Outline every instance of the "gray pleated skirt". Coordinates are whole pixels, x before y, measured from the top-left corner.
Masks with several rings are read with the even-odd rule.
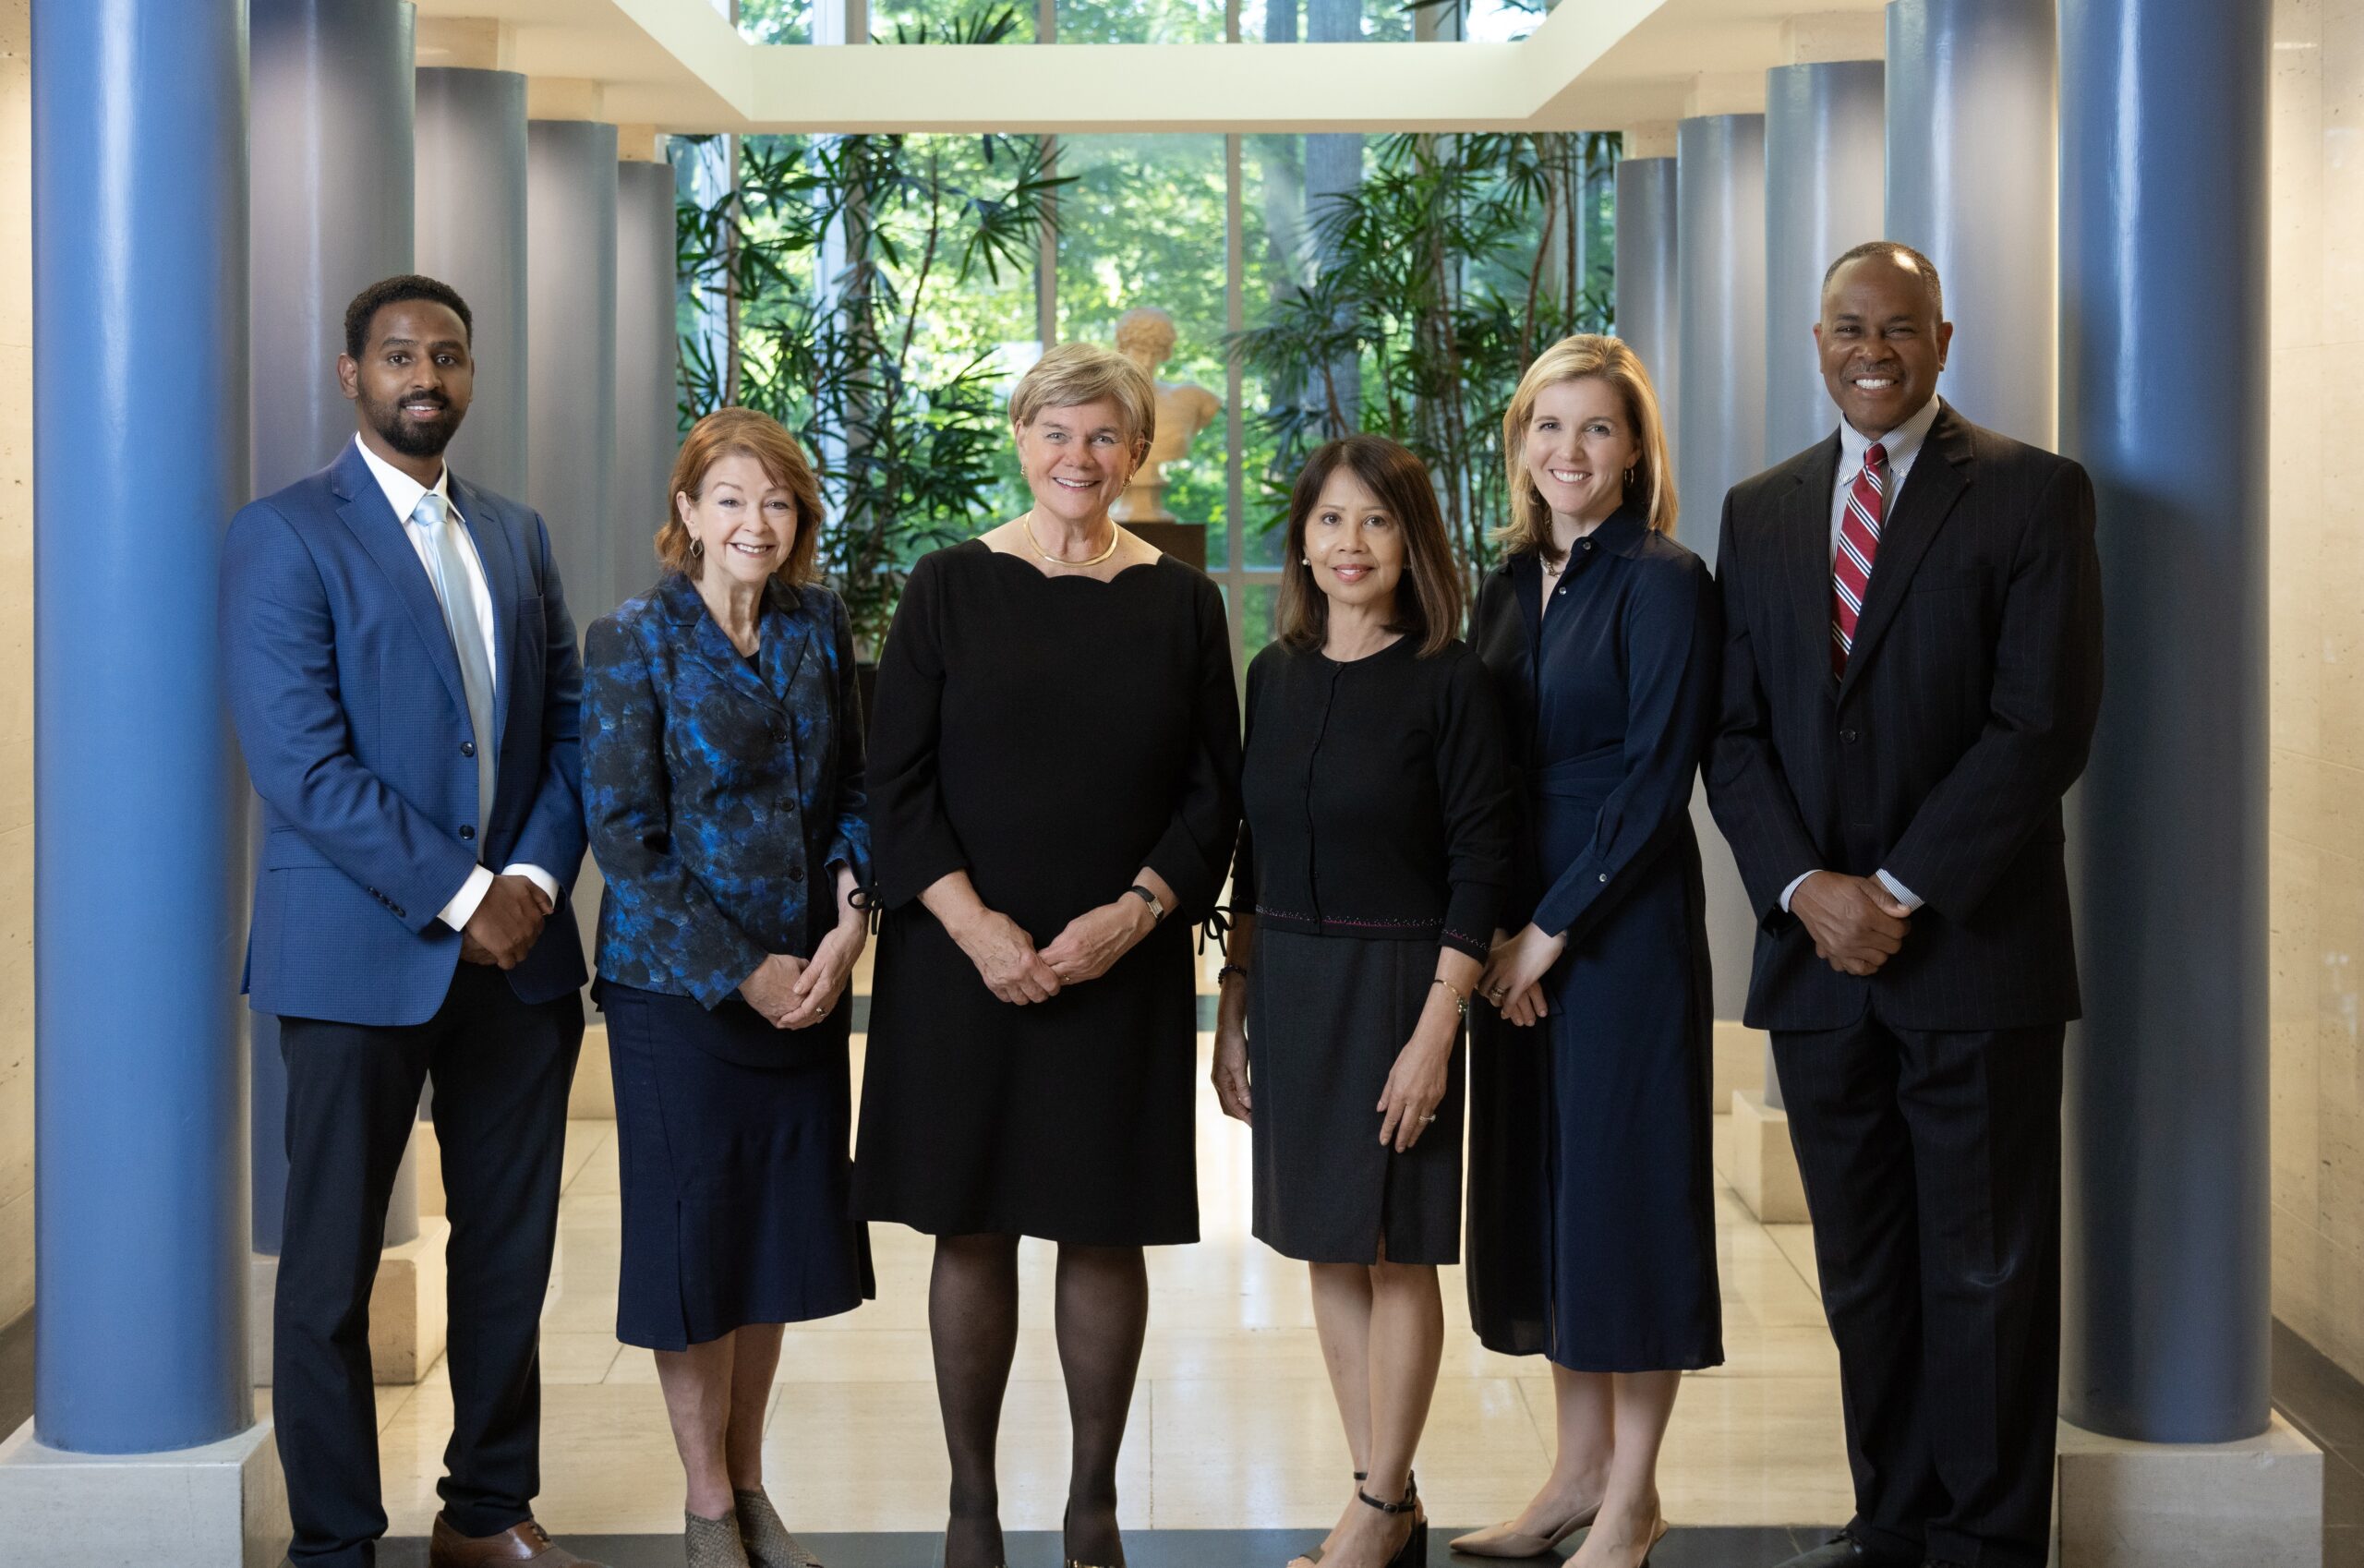
[[[1420,1140],[1403,1154],[1381,1145],[1378,1104],[1392,1067],[1427,1004],[1437,965],[1437,943],[1310,935],[1260,929],[1248,984],[1256,1236],[1285,1256],[1313,1262],[1369,1263],[1384,1259],[1404,1263],[1451,1264],[1458,1260],[1462,1192],[1465,1054],[1456,1042],[1445,1095]]]

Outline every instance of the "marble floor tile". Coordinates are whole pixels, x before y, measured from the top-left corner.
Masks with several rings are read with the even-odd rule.
[[[1252,1173],[1246,1130],[1221,1117],[1203,1082],[1197,1091],[1202,1242],[1151,1251],[1152,1320],[1119,1477],[1127,1527],[1177,1532],[1161,1550],[1227,1538],[1187,1531],[1323,1529],[1347,1502],[1346,1451],[1314,1333],[1305,1265],[1276,1256],[1250,1235]],[[1727,1360],[1684,1381],[1660,1481],[1677,1526],[1788,1526],[1846,1516],[1850,1504],[1832,1350],[1815,1288],[1808,1228],[1759,1225],[1720,1181],[1715,1200]],[[871,1229],[878,1297],[849,1314],[788,1328],[767,1422],[765,1453],[773,1493],[798,1530],[862,1533],[871,1553],[929,1546],[941,1525],[947,1478],[926,1327],[932,1240],[897,1225]],[[545,1524],[561,1534],[628,1537],[677,1554],[682,1485],[649,1352],[614,1342],[621,1218],[613,1124],[569,1125],[557,1252],[543,1321]],[[1437,1519],[1482,1524],[1520,1508],[1550,1468],[1553,1394],[1548,1363],[1489,1352],[1471,1332],[1462,1270],[1441,1270],[1446,1332],[1439,1388],[1419,1461],[1422,1491]],[[1065,1496],[1070,1441],[1053,1321],[1056,1248],[1031,1241],[1020,1247],[1020,1331],[1000,1452],[1006,1522],[1012,1530],[1055,1530]],[[378,1391],[387,1500],[396,1536],[428,1529],[452,1412],[447,1370],[440,1362],[416,1388]]]

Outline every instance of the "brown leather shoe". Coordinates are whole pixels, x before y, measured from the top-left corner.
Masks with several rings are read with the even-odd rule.
[[[434,1521],[428,1553],[429,1568],[487,1568],[492,1564],[534,1563],[539,1568],[606,1568],[555,1543],[537,1523],[530,1519],[493,1536],[473,1538],[463,1536],[439,1513]]]

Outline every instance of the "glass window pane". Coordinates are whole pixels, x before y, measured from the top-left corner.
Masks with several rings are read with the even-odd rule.
[[[1112,42],[1135,43],[1210,43],[1224,42],[1225,15],[1224,0],[1056,0],[1057,41],[1063,43]]]
[[[957,42],[1029,44],[1035,41],[1033,5],[992,4],[980,0],[872,0],[868,25],[873,41],[884,43],[937,43]]]
[[[1410,41],[1414,36],[1413,6],[1405,0],[1242,0],[1241,38],[1248,42],[1289,42],[1320,40]]]
[[[1175,407],[1190,412],[1192,385],[1210,392],[1215,411],[1193,437],[1183,458],[1166,463],[1164,507],[1176,520],[1208,526],[1208,565],[1219,572],[1226,557],[1227,494],[1224,423],[1219,411],[1226,382],[1223,341],[1225,331],[1225,177],[1224,140],[1220,135],[1143,134],[1079,136],[1061,139],[1059,173],[1075,180],[1058,191],[1057,293],[1061,340],[1114,343],[1119,320],[1138,307],[1164,311],[1176,337],[1172,356],[1157,373],[1163,387],[1185,391]]]
[[[803,44],[812,42],[813,0],[739,0],[738,23],[741,34],[751,42],[762,44]]]
[[[1241,627],[1242,657],[1241,670],[1244,678],[1246,664],[1272,641],[1280,590],[1277,582],[1250,582],[1246,585],[1243,597],[1244,619]]]

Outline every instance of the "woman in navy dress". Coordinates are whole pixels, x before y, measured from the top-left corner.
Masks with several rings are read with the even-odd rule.
[[[1508,558],[1482,582],[1471,640],[1500,683],[1523,777],[1524,842],[1514,856],[1511,922],[1525,922],[1496,945],[1479,989],[1502,1014],[1473,1043],[1468,1292],[1478,1336],[1497,1352],[1546,1355],[1553,1365],[1559,1444],[1552,1476],[1520,1517],[1453,1543],[1464,1554],[1536,1556],[1586,1525],[1593,1526],[1573,1562],[1586,1568],[1636,1568],[1662,1531],[1656,1461],[1683,1372],[1722,1361],[1710,1157],[1711,999],[1700,857],[1689,813],[1695,773],[1715,717],[1721,639],[1718,599],[1704,562],[1670,538],[1677,508],[1655,395],[1640,360],[1618,339],[1583,334],[1547,350],[1524,378],[1503,424],[1514,515],[1502,537]]]
[[[728,408],[702,419],[685,440],[671,478],[672,511],[656,542],[665,572],[657,587],[591,626],[585,659],[584,794],[591,844],[604,876],[595,994],[607,1015],[620,1143],[622,1236],[618,1337],[652,1349],[687,1479],[685,1535],[689,1568],[806,1568],[814,1562],[790,1536],[761,1485],[761,1435],[784,1323],[845,1313],[873,1293],[866,1234],[850,1213],[848,977],[867,936],[857,891],[869,880],[870,856],[851,635],[843,604],[813,579],[820,496],[812,470],[789,435],[765,415]]]

